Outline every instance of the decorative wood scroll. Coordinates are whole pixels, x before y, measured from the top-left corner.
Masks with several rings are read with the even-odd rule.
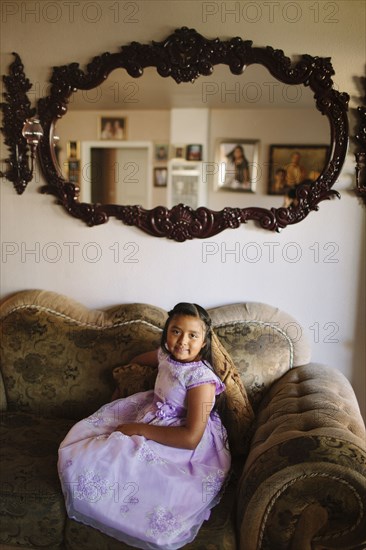
[[[31,108],[31,103],[27,96],[27,92],[33,87],[25,76],[24,67],[18,54],[14,53],[15,59],[10,66],[9,75],[3,76],[4,85],[7,91],[3,93],[6,101],[0,104],[3,111],[3,126],[1,129],[5,136],[5,143],[8,147],[10,151],[10,157],[6,161],[8,167],[5,173],[0,172],[0,176],[12,181],[17,192],[22,194],[33,175],[29,167],[28,145],[22,134],[23,125],[26,120],[34,115],[36,110]]]
[[[358,127],[355,139],[358,145],[358,149],[355,154],[356,160],[356,193],[363,201],[366,206],[366,104],[366,76],[361,79],[363,85],[364,91],[363,101],[365,105],[357,107],[357,111],[359,119]]]

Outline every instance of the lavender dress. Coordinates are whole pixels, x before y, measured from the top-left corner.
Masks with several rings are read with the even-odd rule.
[[[226,388],[213,371],[202,362],[180,363],[159,351],[159,368],[154,390],[139,393],[103,406],[94,414],[74,425],[60,445],[58,468],[68,514],[73,519],[92,526],[109,535],[132,546],[144,549],[156,549],[173,550],[181,547],[193,540],[204,520],[209,518],[211,508],[219,502],[220,492],[231,465],[231,458],[226,442],[226,432],[217,413],[207,410],[202,411],[203,416],[209,414],[208,422],[203,436],[195,451],[170,447],[136,435],[127,436],[114,429],[123,422],[142,422],[165,426],[180,426],[185,424],[187,390],[201,384],[212,383],[216,385],[216,396]]]

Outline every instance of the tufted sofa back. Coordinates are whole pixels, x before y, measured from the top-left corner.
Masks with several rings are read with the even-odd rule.
[[[1,362],[0,396],[2,409],[29,411],[37,414],[74,419],[78,419],[90,414],[109,400],[114,389],[112,369],[120,365],[127,364],[135,355],[158,347],[167,314],[164,309],[144,304],[123,304],[103,310],[91,310],[65,296],[48,291],[26,290],[12,295],[2,302],[0,310]],[[310,352],[300,325],[290,316],[268,305],[255,303],[241,303],[209,309],[216,332],[235,362],[254,407],[258,404],[273,382],[290,369],[310,361]]]
[[[163,310],[145,305],[133,304],[110,308],[104,311],[88,309],[71,299],[51,292],[41,291],[25,291],[12,296],[1,305],[1,336],[2,340],[1,367],[7,405],[10,410],[23,410],[52,416],[76,419],[91,413],[110,399],[114,388],[111,373],[112,368],[126,363],[135,355],[158,347],[162,328],[167,314]]]

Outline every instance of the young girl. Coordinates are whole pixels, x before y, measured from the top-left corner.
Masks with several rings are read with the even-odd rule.
[[[204,520],[209,518],[211,508],[216,505],[231,464],[226,432],[214,408],[216,397],[226,389],[209,363],[211,356],[211,321],[206,311],[196,304],[180,303],[170,312],[163,333],[159,350],[142,354],[132,361],[159,367],[154,390],[139,393],[103,406],[93,415],[77,423],[66,436],[59,449],[59,473],[69,517],[89,525],[119,540],[137,548],[172,550],[180,548],[194,539]]]

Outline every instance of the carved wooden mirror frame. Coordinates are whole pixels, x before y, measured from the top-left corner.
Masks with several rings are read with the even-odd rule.
[[[356,111],[357,123],[356,133],[354,139],[356,146],[355,156],[356,162],[356,185],[355,192],[361,199],[366,206],[366,77],[361,77],[360,82],[363,90],[363,94],[361,99],[363,104],[357,107]]]
[[[227,40],[205,38],[195,30],[182,27],[162,41],[145,44],[134,42],[121,48],[118,53],[106,53],[94,58],[84,71],[75,63],[53,68],[49,96],[39,99],[37,110],[44,132],[44,138],[39,145],[38,156],[47,185],[42,187],[41,191],[54,195],[67,212],[91,226],[106,223],[111,216],[117,218],[125,224],[138,227],[150,235],[182,241],[189,239],[210,237],[228,228],[236,228],[250,220],[257,222],[262,228],[279,231],[288,225],[300,222],[324,200],[340,194],[332,188],[339,175],[345,159],[348,145],[348,122],[347,113],[349,96],[334,89],[331,77],[334,73],[330,59],[303,55],[295,64],[280,50],[276,50],[271,47],[253,47],[251,41],[237,37]],[[251,64],[263,65],[276,79],[285,84],[307,86],[313,91],[316,108],[329,119],[331,142],[325,167],[315,183],[297,186],[295,203],[287,208],[282,207],[269,209],[257,207],[235,208],[227,207],[217,212],[202,206],[196,209],[180,204],[170,209],[160,206],[147,210],[140,206],[108,204],[91,204],[78,202],[78,186],[64,179],[58,166],[53,145],[53,134],[55,121],[66,114],[70,96],[77,90],[89,90],[101,84],[113,70],[123,67],[132,78],[140,77],[146,67],[155,67],[160,76],[173,78],[177,83],[194,81],[201,75],[211,75],[214,65],[226,64],[234,75],[239,75]],[[12,106],[17,116],[6,116],[8,106],[3,103],[5,141],[11,149],[13,142],[21,139],[20,124],[33,113],[26,93],[30,86],[24,74],[20,58],[16,56],[11,75],[4,79],[8,92],[4,96],[19,105]],[[17,190],[21,194],[29,180],[29,175],[24,167],[24,176]],[[11,180],[12,162],[10,158],[10,168],[6,177]]]

